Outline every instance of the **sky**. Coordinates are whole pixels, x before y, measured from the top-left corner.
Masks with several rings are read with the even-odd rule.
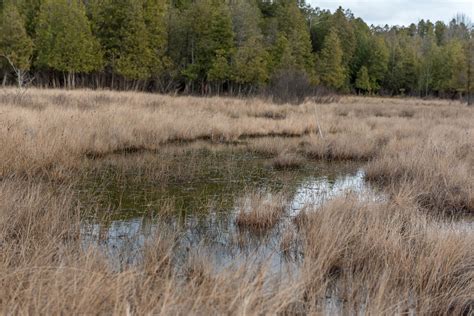
[[[388,24],[391,25],[408,25],[411,23],[417,23],[420,19],[430,20],[433,22],[440,20],[448,22],[458,13],[465,13],[471,20],[474,20],[474,0],[376,0],[308,0],[306,1],[314,7],[318,7],[322,9],[330,9],[333,13],[340,5],[345,9],[349,8],[356,17],[361,17],[367,24],[382,25]]]

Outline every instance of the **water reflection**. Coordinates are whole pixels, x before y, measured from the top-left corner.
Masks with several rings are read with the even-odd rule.
[[[163,230],[178,234],[175,260],[185,260],[191,253],[198,252],[213,262],[217,270],[234,265],[265,262],[272,271],[296,272],[296,264],[302,255],[297,244],[288,251],[283,251],[281,244],[283,235],[294,228],[290,219],[306,206],[320,204],[335,196],[352,192],[361,197],[378,198],[377,192],[372,190],[364,180],[364,172],[356,166],[348,164],[309,163],[300,169],[292,171],[277,171],[269,168],[265,160],[259,157],[238,156],[242,153],[231,152],[218,157],[220,161],[214,156],[210,159],[203,159],[196,162],[200,164],[193,175],[185,181],[173,181],[160,185],[148,182],[136,182],[133,174],[128,177],[100,178],[108,185],[96,184],[88,186],[97,195],[97,199],[111,205],[117,205],[115,214],[106,220],[98,220],[99,217],[84,219],[82,225],[83,247],[97,246],[109,256],[117,269],[124,265],[135,264],[141,261],[143,247],[148,238]],[[258,233],[237,227],[235,223],[236,203],[244,191],[253,190],[269,191],[286,189],[290,197],[290,202],[281,222],[274,228],[268,231]],[[160,217],[160,202],[165,199],[172,200],[176,212]],[[186,168],[187,160],[179,160],[174,168]]]
[[[291,207],[291,215],[295,216],[306,206],[320,205],[332,198],[350,193],[354,194],[361,199],[379,200],[383,198],[379,192],[374,191],[364,179],[365,174],[363,170],[359,169],[353,174],[343,174],[333,180],[329,179],[327,176],[315,177],[309,177],[299,185],[292,200]]]

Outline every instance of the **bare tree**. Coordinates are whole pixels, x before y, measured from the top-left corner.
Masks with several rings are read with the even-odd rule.
[[[16,66],[9,56],[2,54],[4,55],[0,55],[0,57],[4,57],[6,59],[13,70],[15,74],[16,78],[17,86],[18,90],[17,91],[17,97],[21,98],[26,92],[29,87],[34,80],[34,76],[30,76],[29,71],[25,70],[20,67]]]

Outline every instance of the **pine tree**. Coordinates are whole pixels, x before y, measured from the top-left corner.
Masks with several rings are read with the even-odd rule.
[[[280,71],[284,69],[286,70],[296,68],[296,57],[292,54],[291,45],[288,39],[284,34],[280,32],[277,36],[275,43],[272,47],[272,62],[271,67],[274,72]]]
[[[216,55],[213,60],[212,64],[209,70],[207,75],[207,79],[211,82],[216,83],[217,88],[217,92],[219,95],[221,86],[224,82],[230,79],[230,75],[231,73],[227,53],[224,49],[220,49],[216,51]]]
[[[25,26],[27,34],[32,38],[34,38],[37,24],[38,20],[38,17],[43,0],[18,0],[14,1],[10,0],[10,2],[16,3],[21,16],[24,17],[25,22]],[[4,2],[9,2],[8,0]]]
[[[30,67],[30,63],[33,50],[33,45],[32,41],[27,34],[25,28],[23,21],[16,7],[12,4],[6,4],[1,13],[0,34],[0,68],[4,68],[4,73],[3,84],[6,84],[8,69],[14,70],[18,85],[21,89],[23,82],[23,78],[26,72]]]
[[[356,48],[352,60],[350,64],[350,72],[351,78],[355,79],[359,70],[360,70],[362,66],[367,66],[368,61],[369,61],[372,49],[371,45],[372,35],[370,30],[366,23],[361,19],[357,19],[353,21],[355,40],[356,38]]]
[[[200,0],[192,4],[184,13],[186,17],[186,26],[189,31],[186,35],[186,66],[182,72],[187,82],[192,84],[197,81],[200,86],[202,93],[207,93],[207,82],[209,79],[210,71],[213,66],[219,64],[219,68],[223,67],[224,58],[229,66],[234,52],[234,34],[232,28],[232,22],[230,12],[228,7],[225,3],[219,2],[211,2]]]
[[[344,67],[348,67],[350,62],[351,62],[356,48],[356,40],[353,26],[351,22],[347,17],[342,7],[339,7],[332,16],[331,21],[331,25],[332,29],[336,32],[340,41],[342,50],[343,51],[342,60]]]
[[[345,73],[344,69],[342,65],[342,56],[343,54],[340,42],[337,34],[333,29],[325,39],[323,48],[320,55],[320,73],[321,83],[329,87],[340,89],[344,86],[345,82]]]
[[[253,1],[241,1],[234,3],[231,7],[232,25],[235,36],[235,40],[236,52],[233,57],[232,66],[232,77],[239,86],[239,91],[243,85],[246,86],[251,90],[255,87],[261,86],[267,82],[269,77],[269,61],[270,57],[263,44],[263,35],[260,29],[260,25],[262,22],[262,18],[257,7]]]
[[[66,82],[69,87],[75,87],[75,73],[89,73],[102,68],[102,57],[99,45],[97,41],[92,34],[90,24],[86,16],[84,7],[81,1],[77,0],[45,0],[41,7],[36,34],[36,45],[38,52],[36,61],[36,65],[41,68],[49,68],[67,74]]]
[[[120,51],[118,54],[115,69],[117,73],[123,76],[127,79],[135,80],[135,81],[148,79],[151,74],[152,66],[154,59],[153,52],[150,41],[150,37],[146,27],[143,12],[143,8],[135,1],[130,1],[127,16],[125,23],[126,28],[123,31],[123,37],[120,43]]]
[[[388,62],[389,54],[388,50],[384,41],[381,37],[373,36],[370,42],[370,50],[368,58],[368,72],[370,79],[372,91],[379,89],[382,83],[388,67]]]
[[[308,26],[300,9],[295,1],[285,0],[279,2],[276,15],[278,24],[279,38],[281,41],[282,36],[286,38],[288,43],[288,48],[292,58],[276,60],[277,68],[292,66],[298,70],[306,72],[309,76],[314,76],[314,58],[312,51],[311,39]],[[289,59],[295,64],[292,65],[287,65]],[[285,56],[283,53],[281,57]]]
[[[435,76],[434,82],[435,89],[444,92],[448,92],[452,94],[457,92],[461,93],[466,91],[466,89],[468,78],[468,61],[463,47],[460,41],[456,39],[452,39],[447,45],[443,46],[438,56],[438,63],[441,64]]]
[[[8,59],[8,63],[11,63],[13,66],[22,70],[28,70],[30,67],[30,61],[33,50],[33,44],[26,32],[23,20],[14,4],[7,4],[4,8],[1,15],[0,34],[0,58]]]
[[[168,43],[167,25],[168,17],[168,5],[166,0],[144,0],[144,20],[148,34],[151,52],[150,70],[150,74],[155,77],[159,77],[166,68],[170,66],[171,60],[166,55]]]
[[[93,22],[93,29],[95,34],[99,40],[104,51],[107,69],[112,74],[111,83],[113,89],[115,86],[115,74],[121,75],[124,79],[134,81],[134,88],[137,88],[140,82],[149,78],[152,70],[153,52],[150,42],[150,37],[145,22],[142,2],[131,0],[105,0],[94,3],[94,8],[91,13],[91,17]],[[121,80],[123,88],[129,87],[128,83]]]
[[[250,40],[245,42],[245,45],[239,48],[234,58],[234,70],[233,72],[235,80],[238,84],[249,84],[252,86],[262,86],[268,81],[269,77],[268,63],[269,55],[265,49],[261,46],[261,42],[257,42],[256,40]]]
[[[123,43],[129,23],[128,12],[131,8],[128,0],[118,0],[114,1],[110,0],[106,0],[102,1],[98,0],[93,0],[89,2],[89,12],[91,19],[93,32],[99,41],[104,52],[105,61],[108,67],[113,68],[117,59],[122,51]]]
[[[332,16],[329,10],[321,10],[316,13],[310,26],[310,30],[312,46],[314,52],[320,53],[323,47],[324,40],[329,33],[331,28],[331,22]]]
[[[362,66],[357,74],[357,78],[355,82],[355,86],[356,88],[365,92],[369,92],[370,93],[372,88],[369,76],[367,67],[363,66]]]
[[[435,35],[437,43],[437,45],[442,45],[445,43],[446,39],[446,35],[447,28],[444,22],[440,21],[437,21],[435,24]]]

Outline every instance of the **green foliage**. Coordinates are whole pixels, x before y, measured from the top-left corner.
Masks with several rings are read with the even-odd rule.
[[[435,75],[434,73],[433,86],[434,90],[442,92],[446,92],[465,91],[466,89],[468,79],[467,76],[468,61],[462,43],[458,40],[454,39],[445,46],[441,48],[436,56],[436,61],[437,65]]]
[[[183,15],[187,21],[183,24],[188,31],[186,34],[185,48],[188,53],[185,57],[185,61],[186,65],[182,73],[187,80],[197,80],[204,81],[210,78],[214,78],[223,68],[230,69],[228,66],[231,58],[234,52],[234,34],[232,28],[232,22],[229,8],[224,4],[219,2],[197,1],[185,10]]]
[[[42,5],[38,19],[38,23],[36,31],[36,46],[38,53],[36,61],[37,66],[44,69],[48,68],[62,72],[69,73],[87,73],[101,69],[102,63],[102,57],[99,44],[96,39],[92,36],[90,25],[85,13],[85,9],[81,1],[77,0],[45,0]]]
[[[161,65],[154,59],[153,48],[157,54],[164,49],[164,42],[159,40],[152,46],[150,42],[150,36],[145,21],[144,12],[144,7],[139,1],[127,0],[104,0],[98,4],[93,17],[94,30],[104,50],[108,67],[114,71],[128,79],[143,80],[150,77],[152,70],[157,71],[161,70]],[[151,10],[156,9],[156,12],[149,12],[147,16],[150,27],[155,29],[158,33],[154,38],[160,38],[160,25],[154,22],[155,14],[159,16],[158,3],[146,2],[147,8]]]
[[[268,65],[269,55],[256,38],[252,38],[245,42],[245,44],[237,50],[234,59],[234,68],[233,73],[236,82],[240,84],[249,84],[257,86],[265,84],[268,80],[269,76],[268,71]]]
[[[373,90],[378,90],[380,87],[388,68],[388,64],[389,52],[384,40],[380,37],[371,37],[370,46],[371,48],[368,57],[367,65],[371,84]]]
[[[385,88],[395,94],[404,93],[411,94],[417,91],[418,85],[419,64],[420,64],[417,52],[417,48],[412,38],[407,34],[396,35],[392,31],[388,39],[388,44],[389,56],[388,60],[387,71],[385,75],[383,84]]]
[[[130,1],[127,16],[127,27],[124,31],[122,40],[120,44],[120,50],[117,56],[117,60],[115,66],[117,73],[129,79],[145,79],[150,78],[153,59],[153,52],[151,46],[150,38],[146,27],[143,15],[143,8],[139,6],[136,2]]]
[[[332,18],[331,12],[327,10],[323,10],[316,13],[312,19],[310,25],[310,32],[312,44],[313,51],[319,53],[322,49],[325,37],[328,35],[331,28]]]
[[[38,74],[37,82],[42,85],[67,85],[73,88],[75,75],[80,73],[81,82],[88,86],[105,86],[124,89],[128,88],[197,93],[245,91],[252,92],[267,85],[273,85],[282,74],[297,74],[306,80],[311,91],[317,83],[344,92],[357,90],[372,93],[455,96],[467,92],[473,81],[472,26],[466,16],[458,15],[448,24],[423,20],[405,27],[370,27],[361,19],[340,7],[334,12],[313,8],[303,0],[244,0],[240,1],[198,0],[1,0],[0,51],[24,71],[31,70]],[[6,57],[0,64],[7,81]]]
[[[151,50],[150,69],[150,74],[153,76],[160,76],[167,67],[169,67],[171,60],[166,54],[168,45],[167,29],[168,5],[166,0],[144,0],[144,6],[143,13],[146,30],[149,40],[149,49]]]
[[[447,35],[447,26],[441,21],[437,21],[435,25],[435,35],[437,43],[437,45],[441,45],[445,44],[446,39]]]
[[[371,93],[372,87],[369,76],[368,70],[366,66],[362,66],[358,73],[357,74],[357,78],[355,83],[355,87],[363,91]]]
[[[353,25],[346,15],[342,7],[339,7],[334,14],[331,19],[331,27],[336,33],[341,43],[341,47],[343,52],[342,60],[344,67],[347,67],[351,61],[354,53],[356,49],[356,40]]]
[[[304,71],[311,76],[314,70],[314,57],[312,54],[312,50],[310,34],[303,14],[295,1],[287,0],[280,2],[277,8],[276,15],[278,27],[277,54],[275,54],[275,64],[277,69],[286,68],[295,68],[298,70]]]
[[[216,51],[216,55],[213,60],[211,67],[208,72],[208,80],[212,82],[220,82],[225,81],[229,79],[230,71],[230,67],[228,59],[227,53],[224,49],[220,49]]]
[[[11,4],[7,4],[3,9],[1,14],[0,33],[0,64],[5,64],[5,59],[7,59],[16,67],[22,70],[28,70],[30,67],[30,62],[33,51],[33,44],[26,32],[23,20],[15,6]]]
[[[11,2],[16,4],[20,13],[25,21],[25,27],[28,35],[33,38],[34,37],[37,24],[38,17],[43,0],[5,0],[6,3]]]
[[[346,77],[345,72],[342,61],[343,52],[341,46],[340,41],[337,34],[335,30],[331,30],[328,36],[326,37],[323,48],[320,55],[320,67],[319,67],[321,82],[325,85],[333,88],[340,89],[344,86]]]
[[[231,5],[231,14],[236,50],[232,64],[232,77],[235,82],[241,85],[260,86],[266,83],[269,78],[269,73],[270,55],[265,48],[263,42],[263,35],[260,28],[262,21],[262,17],[255,3],[251,1],[239,1]]]

